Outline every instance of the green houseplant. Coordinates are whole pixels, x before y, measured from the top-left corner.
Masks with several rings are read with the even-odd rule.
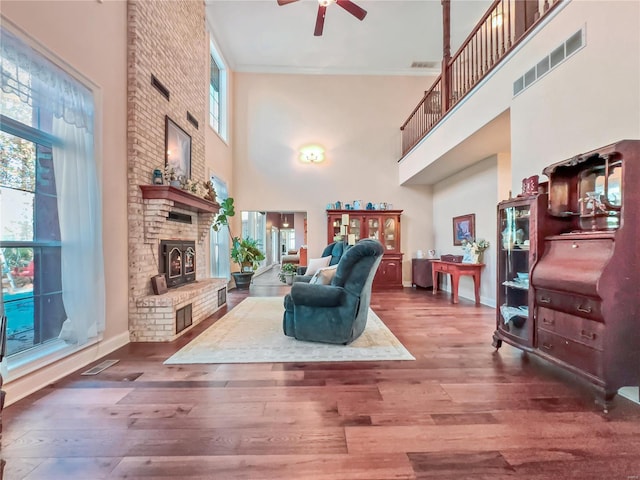
[[[228,230],[231,241],[231,258],[239,267],[240,271],[231,273],[238,289],[249,288],[250,283],[255,270],[261,261],[265,258],[264,254],[259,248],[257,241],[252,238],[242,238],[232,235],[230,227]],[[217,232],[224,226],[229,227],[229,219],[235,215],[234,200],[231,196],[220,202],[220,210],[212,226],[213,230]]]
[[[293,277],[297,272],[297,267],[295,264],[287,263],[282,265],[281,269],[278,275],[280,281],[289,285],[293,284]]]

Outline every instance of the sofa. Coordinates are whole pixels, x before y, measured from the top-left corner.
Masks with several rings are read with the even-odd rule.
[[[326,246],[321,255],[323,257],[331,256],[331,258],[328,265],[330,266],[337,265],[345,250],[349,248],[349,245],[345,245],[342,241],[338,242],[333,242],[327,246]],[[300,266],[297,270],[297,275],[294,281],[309,282],[313,275],[306,275],[307,270],[307,266]]]

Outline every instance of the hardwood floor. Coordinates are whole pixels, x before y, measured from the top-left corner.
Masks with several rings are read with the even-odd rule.
[[[416,361],[285,364],[162,365],[163,361],[223,315],[221,311],[175,342],[164,344],[131,344],[105,357],[121,361],[96,376],[79,376],[83,369],[5,409],[1,457],[6,460],[4,479],[96,480],[101,479],[269,480],[514,479],[636,479],[640,477],[640,407],[618,396],[609,414],[603,414],[595,405],[590,391],[563,373],[506,345],[496,354],[491,346],[495,311],[462,299],[460,304],[452,305],[446,292],[433,296],[429,290],[408,290],[373,293],[372,308],[415,357]],[[283,295],[289,287],[255,287],[250,295]],[[228,294],[229,310],[248,295],[233,291]]]

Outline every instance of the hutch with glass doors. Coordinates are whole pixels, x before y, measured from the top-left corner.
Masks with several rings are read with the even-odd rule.
[[[354,243],[361,239],[370,238],[381,242],[385,250],[384,254],[373,282],[373,288],[377,289],[386,288],[402,288],[402,262],[403,254],[401,250],[401,220],[402,210],[327,210],[328,232],[327,243],[339,240]]]
[[[502,340],[531,352],[591,383],[596,391],[597,402],[607,410],[618,389],[624,386],[637,386],[640,382],[640,251],[638,244],[640,233],[640,140],[625,140],[548,166],[542,172],[549,178],[547,194],[539,194],[533,198],[503,202],[498,207],[502,246],[499,261],[498,298],[501,303],[494,343],[499,348]],[[517,253],[523,247],[528,236],[530,250]],[[529,283],[527,287],[524,272],[529,272]]]
[[[498,232],[497,237],[498,255],[497,286],[497,326],[494,335],[493,345],[498,349],[503,341],[526,350],[532,350],[534,346],[535,329],[534,320],[535,305],[530,282],[530,275],[544,247],[545,236],[555,233],[562,228],[562,223],[554,220],[547,212],[548,195],[542,191],[547,187],[545,182],[540,187],[540,191],[527,196],[522,195],[502,202],[498,205]]]

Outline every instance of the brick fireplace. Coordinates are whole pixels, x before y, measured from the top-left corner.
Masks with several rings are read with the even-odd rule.
[[[191,137],[190,171],[192,180],[198,182],[206,180],[204,138],[207,116],[206,92],[203,85],[203,76],[208,70],[208,47],[204,22],[204,3],[181,0],[169,2],[154,2],[146,0],[129,0],[128,5],[128,120],[127,124],[128,154],[129,329],[131,341],[171,341],[212,314],[225,303],[227,279],[211,278],[208,269],[209,248],[208,233],[219,206],[179,188],[163,185],[152,185],[153,170],[163,168],[165,159],[165,115]],[[192,249],[192,257],[180,257],[183,264],[189,261],[189,282],[172,287],[165,294],[154,295],[150,278],[165,272],[160,241],[178,241]],[[190,311],[190,320],[184,315]],[[158,81],[164,88],[158,88]]]

